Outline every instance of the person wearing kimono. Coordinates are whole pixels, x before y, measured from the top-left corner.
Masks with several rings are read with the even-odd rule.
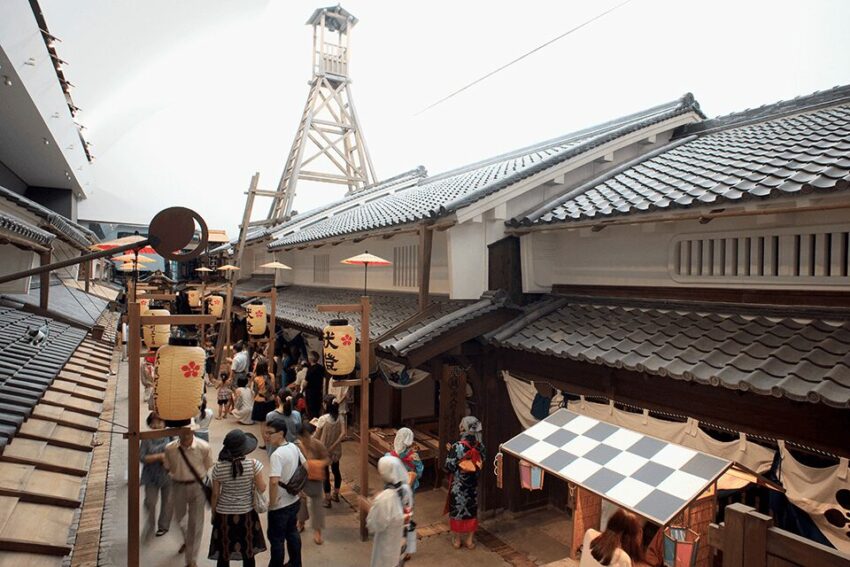
[[[450,488],[447,505],[453,547],[458,550],[461,546],[461,539],[467,548],[474,549],[473,536],[478,527],[477,510],[479,476],[484,464],[485,456],[485,448],[482,442],[482,426],[479,420],[471,415],[462,419],[460,425],[460,439],[450,447],[444,468],[450,476]]]
[[[410,478],[409,482],[414,492],[418,489],[419,483],[424,470],[424,465],[415,449],[413,448],[414,440],[414,434],[412,430],[406,427],[399,428],[394,439],[394,450],[387,454],[399,458],[405,466]]]
[[[403,544],[405,536],[405,527],[411,515],[413,502],[412,491],[407,482],[407,472],[402,462],[396,457],[387,455],[378,460],[378,471],[385,484],[384,490],[377,495],[371,505],[366,522],[368,530],[374,537],[370,567],[397,567],[403,564],[405,550]]]

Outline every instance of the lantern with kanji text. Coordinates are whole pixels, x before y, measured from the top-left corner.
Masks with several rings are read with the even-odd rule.
[[[204,391],[204,374],[205,350],[198,346],[196,339],[171,337],[166,345],[158,349],[154,366],[156,375],[154,394],[154,404],[158,415],[170,426],[186,425],[190,419],[198,413]]]
[[[166,345],[169,339],[171,328],[169,324],[144,324],[142,327],[143,339],[146,346],[151,349],[160,347]],[[166,309],[149,309],[143,314],[153,316],[169,316],[170,312]]]
[[[663,536],[663,565],[666,567],[694,567],[696,563],[700,537],[696,532],[685,527],[680,527],[670,526],[664,529]]]
[[[261,304],[253,304],[247,306],[247,315],[246,324],[249,335],[256,336],[263,335],[266,331],[267,326],[266,313],[266,307]]]
[[[224,299],[219,295],[211,295],[206,298],[207,306],[208,313],[216,317],[220,317],[222,315],[224,306]]]
[[[331,320],[323,331],[323,356],[325,369],[332,376],[345,376],[354,371],[356,355],[356,341],[354,328],[344,319]]]

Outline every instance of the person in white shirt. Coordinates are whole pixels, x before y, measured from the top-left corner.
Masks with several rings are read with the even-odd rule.
[[[231,375],[231,383],[236,384],[240,378],[247,378],[248,374],[250,360],[248,352],[243,347],[241,343],[236,343],[233,348],[236,353],[232,360],[230,369]]]
[[[193,418],[196,427],[194,433],[196,437],[209,443],[209,428],[210,424],[213,419],[213,411],[207,407],[206,395],[205,394],[202,398],[199,414]]]
[[[297,517],[300,506],[299,494],[290,494],[280,483],[286,484],[290,481],[299,464],[305,465],[306,460],[297,445],[286,441],[286,424],[281,420],[273,420],[266,424],[268,435],[268,441],[277,447],[270,457],[269,488],[269,504],[267,533],[271,554],[270,565],[283,565],[285,543],[289,558],[287,564],[292,567],[301,567],[301,539],[297,527]]]
[[[402,554],[402,539],[404,535],[405,513],[403,497],[400,491],[405,484],[407,475],[404,471],[404,466],[398,458],[390,455],[386,455],[379,459],[377,467],[380,475],[385,484],[385,489],[376,496],[370,507],[366,521],[368,529],[374,536],[370,567],[395,567],[400,563]]]

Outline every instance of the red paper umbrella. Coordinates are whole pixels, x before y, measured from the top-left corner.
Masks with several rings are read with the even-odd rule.
[[[108,241],[98,243],[90,246],[90,249],[95,250],[107,250],[146,240],[145,237],[138,235],[132,235]],[[149,253],[147,254],[155,253],[155,251],[149,244],[138,249],[138,253]]]
[[[364,295],[367,295],[367,275],[369,266],[388,266],[392,265],[392,262],[382,258],[373,255],[365,251],[364,253],[341,261],[342,264],[351,265],[364,265]]]

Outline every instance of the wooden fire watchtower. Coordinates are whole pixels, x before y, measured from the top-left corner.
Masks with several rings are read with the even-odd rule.
[[[377,181],[351,95],[349,73],[351,31],[358,19],[339,6],[317,9],[306,23],[313,26],[312,78],[306,105],[281,178],[276,191],[262,196],[274,197],[267,219],[253,222],[253,226],[273,226],[291,214],[298,180],[347,185],[349,194]]]

